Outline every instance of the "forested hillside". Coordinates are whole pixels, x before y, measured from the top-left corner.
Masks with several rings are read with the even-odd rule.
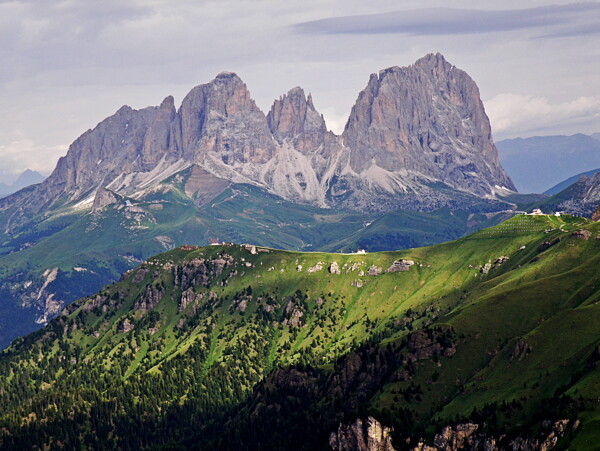
[[[18,340],[0,355],[0,445],[4,448],[114,448],[329,449],[330,433],[369,415],[390,428],[395,449],[415,448],[421,440],[432,445],[445,426],[471,430],[464,440],[495,443],[500,449],[519,440],[534,449],[548,439],[571,450],[594,449],[600,428],[600,368],[600,304],[600,224],[578,217],[520,216],[451,243],[402,251],[361,254],[297,253],[236,244],[202,247],[183,246],[148,260],[96,294],[70,305],[44,329]]]

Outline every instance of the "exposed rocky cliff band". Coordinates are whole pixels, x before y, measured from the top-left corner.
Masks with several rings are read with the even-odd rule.
[[[352,424],[348,425],[340,424],[337,431],[330,434],[329,443],[332,449],[336,451],[395,451],[391,439],[391,429],[380,424],[375,418],[370,416],[366,420],[358,419]]]

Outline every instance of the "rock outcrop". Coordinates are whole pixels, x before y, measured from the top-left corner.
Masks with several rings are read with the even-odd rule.
[[[126,318],[119,324],[118,331],[118,332],[122,333],[126,333],[134,329],[135,325],[127,318]]]
[[[572,232],[572,236],[576,238],[581,239],[588,240],[591,236],[591,232],[588,230],[582,229],[584,230],[577,230]]]
[[[145,311],[149,310],[153,308],[158,304],[162,297],[164,293],[164,289],[159,285],[148,285],[145,290],[134,303],[134,309],[137,310]]]
[[[525,451],[548,451],[554,448],[560,438],[569,430],[576,430],[579,426],[579,420],[571,421],[565,418],[557,421],[546,420],[540,423],[538,434],[528,437],[521,436],[512,438],[505,435],[498,437],[490,436],[481,431],[480,425],[473,423],[461,423],[454,426],[447,426],[434,436],[433,447],[421,442],[418,446],[414,447],[412,451],[447,451],[470,450],[498,451],[507,449]]]
[[[414,265],[414,261],[410,260],[401,259],[401,260],[394,261],[394,263],[385,271],[388,272],[400,272],[407,271],[411,268],[410,267]]]
[[[120,201],[120,196],[109,190],[101,186],[100,186],[96,192],[92,206],[92,212],[98,211],[109,205],[115,204]]]
[[[330,434],[329,440],[329,444],[332,449],[336,451],[394,451],[391,438],[391,428],[383,426],[373,417],[369,416],[366,420],[358,419],[352,424],[348,425],[340,424],[337,431]]]
[[[459,424],[454,428],[447,426],[438,434],[437,433],[434,439],[434,444],[437,449],[447,451],[465,449],[471,448],[474,444],[473,435],[479,428],[478,424],[468,423],[463,424]]]
[[[336,262],[332,262],[329,267],[329,273],[334,274],[341,274],[338,263]]]

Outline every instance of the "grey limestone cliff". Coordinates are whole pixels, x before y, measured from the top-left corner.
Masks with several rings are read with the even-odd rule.
[[[452,188],[484,197],[491,197],[498,191],[516,189],[500,164],[497,150],[492,141],[491,128],[475,83],[466,73],[450,64],[439,53],[428,55],[409,67],[392,67],[372,75],[366,88],[360,93],[351,113],[342,136],[349,153],[349,163],[343,175],[350,187],[359,187],[367,182],[373,191],[396,193],[426,193],[428,184],[442,182]]]

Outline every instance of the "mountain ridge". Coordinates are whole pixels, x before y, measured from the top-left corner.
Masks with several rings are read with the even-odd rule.
[[[343,437],[341,426],[369,416],[380,420],[399,449],[445,449],[453,430],[467,432],[461,440],[490,444],[486,449],[539,448],[547,438],[576,450],[593,449],[600,414],[597,403],[600,360],[597,317],[599,224],[579,217],[521,216],[453,242],[404,251],[360,254],[294,253],[250,245],[182,246],[147,260],[96,294],[70,305],[44,329],[20,339],[0,355],[1,386],[0,445],[8,447],[48,446],[126,448],[297,449],[327,449],[332,431]]]
[[[594,212],[600,205],[600,172],[594,172],[589,176],[584,175],[561,191],[549,197],[538,203],[538,206],[546,210],[551,209],[558,211],[563,211],[568,213],[586,217],[591,217]]]
[[[474,81],[439,55],[430,54],[409,67],[393,67],[373,76],[361,94],[345,132],[339,136],[329,131],[311,96],[297,86],[278,98],[267,113],[258,108],[244,82],[233,72],[220,73],[211,81],[192,88],[177,109],[173,96],[166,96],[160,105],[136,110],[126,105],[75,140],[50,177],[43,183],[0,200],[0,294],[6,303],[5,316],[0,317],[0,346],[48,321],[65,305],[111,281],[134,264],[158,252],[184,244],[200,245],[215,239],[237,242],[249,242],[294,250],[383,250],[425,245],[459,237],[482,226],[492,224],[511,215],[518,200],[504,198],[505,173],[497,166],[487,118]]]
[[[594,175],[595,173],[600,172],[600,168],[580,173],[573,176],[555,185],[551,188],[545,191],[543,194],[552,195],[556,194],[565,189],[571,185],[576,182],[583,176],[590,177]]]
[[[388,68],[373,76],[358,98],[342,134],[337,136],[327,130],[324,120],[301,88],[294,88],[275,102],[266,115],[257,107],[246,86],[236,74],[229,72],[220,73],[211,82],[194,87],[185,97],[177,110],[170,95],[159,106],[135,110],[125,106],[76,139],[48,179],[31,196],[16,194],[0,201],[0,210],[16,210],[6,228],[25,221],[27,217],[45,210],[79,202],[93,195],[100,186],[130,196],[195,163],[217,177],[236,183],[251,183],[289,200],[324,207],[338,206],[365,211],[372,210],[387,211],[401,207],[420,211],[449,205],[453,202],[434,185],[442,184],[472,203],[481,198],[495,199],[495,191],[514,190],[512,183],[498,162],[497,151],[492,142],[490,126],[474,82],[466,73],[448,63],[441,54],[429,54],[410,66]]]

